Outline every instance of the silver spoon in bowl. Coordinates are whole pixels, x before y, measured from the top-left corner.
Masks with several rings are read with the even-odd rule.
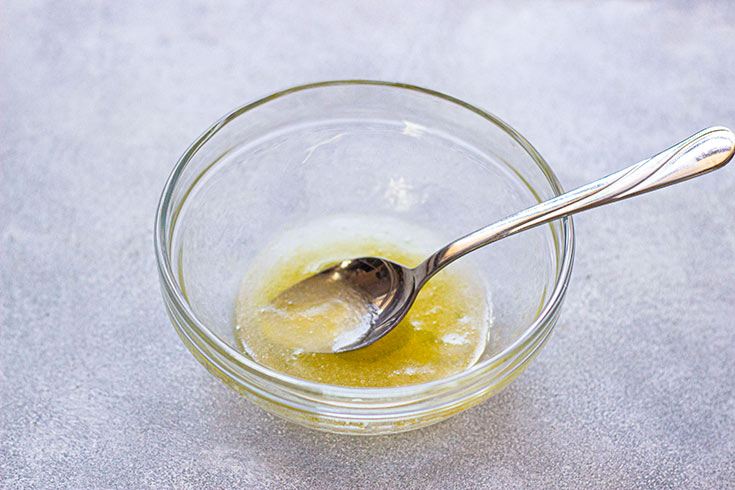
[[[314,291],[325,290],[334,291],[336,286],[348,291],[358,310],[369,313],[367,324],[349,331],[353,337],[344,334],[327,342],[315,342],[310,350],[318,352],[347,352],[368,346],[388,333],[406,316],[421,289],[432,276],[457,259],[479,248],[506,237],[567,215],[624,199],[698,176],[721,167],[731,160],[735,151],[735,134],[725,127],[711,127],[701,131],[655,156],[588,184],[528,208],[469,234],[443,247],[414,268],[408,268],[387,259],[376,257],[365,257],[345,260],[294,285],[275,298],[273,304],[291,304],[306,293],[313,301]],[[327,282],[330,288],[323,288]]]

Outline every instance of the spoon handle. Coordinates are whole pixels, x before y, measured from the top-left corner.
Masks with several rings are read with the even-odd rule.
[[[481,247],[503,238],[561,217],[637,195],[698,176],[723,166],[731,160],[735,151],[735,133],[723,127],[710,127],[699,132],[666,150],[650,158],[588,184],[535,205],[467,235],[449,244],[435,253],[413,270],[419,287],[434,274],[455,260]]]

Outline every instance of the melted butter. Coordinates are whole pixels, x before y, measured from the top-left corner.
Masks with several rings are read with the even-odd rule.
[[[313,274],[346,258],[365,256],[381,256],[408,266],[415,266],[442,243],[423,230],[399,221],[361,217],[339,217],[310,224],[302,230],[296,230],[286,234],[254,260],[241,288],[236,309],[236,338],[245,352],[262,364],[287,374],[314,381],[338,385],[367,387],[396,386],[425,382],[459,373],[475,363],[485,349],[491,315],[487,289],[469,267],[456,264],[439,273],[424,286],[406,318],[382,339],[367,347],[344,353],[313,353],[340,335],[357,335],[362,321],[368,319],[370,312],[355,310],[353,301],[343,296],[344,291],[333,291],[334,300],[324,303],[322,288],[330,288],[328,282],[290,296],[282,293]],[[353,327],[345,331],[346,320]]]

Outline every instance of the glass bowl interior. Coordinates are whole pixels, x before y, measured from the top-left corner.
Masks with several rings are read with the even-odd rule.
[[[561,192],[555,178],[532,147],[500,121],[455,99],[414,87],[374,82],[332,82],[301,87],[282,92],[235,111],[211,128],[184,156],[169,190],[172,207],[169,258],[177,286],[200,323],[232,348],[238,349],[233,331],[235,303],[240,283],[254,257],[282,232],[331,215],[353,214],[397,218],[431,230],[447,242]],[[565,219],[512,236],[479,250],[460,260],[470,263],[490,290],[494,317],[488,344],[479,364],[491,360],[523,336],[551,301],[558,301],[566,277],[560,272],[571,263],[570,221]]]

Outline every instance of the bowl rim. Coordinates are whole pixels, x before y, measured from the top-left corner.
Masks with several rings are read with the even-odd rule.
[[[560,257],[553,289],[543,307],[534,320],[519,337],[495,355],[455,375],[422,383],[391,387],[358,387],[327,384],[292,376],[257,363],[219,337],[198,318],[190,306],[174,272],[169,252],[170,242],[178,217],[172,206],[173,193],[180,177],[197,151],[211,138],[231,121],[257,107],[279,98],[301,91],[339,86],[369,86],[412,91],[438,98],[474,112],[502,130],[528,153],[545,176],[551,188],[557,195],[564,192],[558,179],[548,164],[533,146],[518,132],[496,116],[459,99],[437,91],[406,83],[359,79],[346,79],[310,83],[294,86],[271,94],[236,108],[220,118],[201,134],[185,151],[175,165],[168,177],[160,197],[155,218],[154,233],[154,245],[159,275],[162,286],[186,321],[221,355],[252,372],[272,381],[315,394],[350,399],[358,398],[381,399],[414,396],[440,387],[462,385],[462,381],[473,381],[478,371],[488,371],[514,356],[545,327],[561,307],[571,276],[575,245],[573,220],[570,216],[559,218],[561,234],[561,246]],[[170,211],[172,215],[169,231],[166,222]],[[182,199],[182,204],[188,196],[188,191]]]

